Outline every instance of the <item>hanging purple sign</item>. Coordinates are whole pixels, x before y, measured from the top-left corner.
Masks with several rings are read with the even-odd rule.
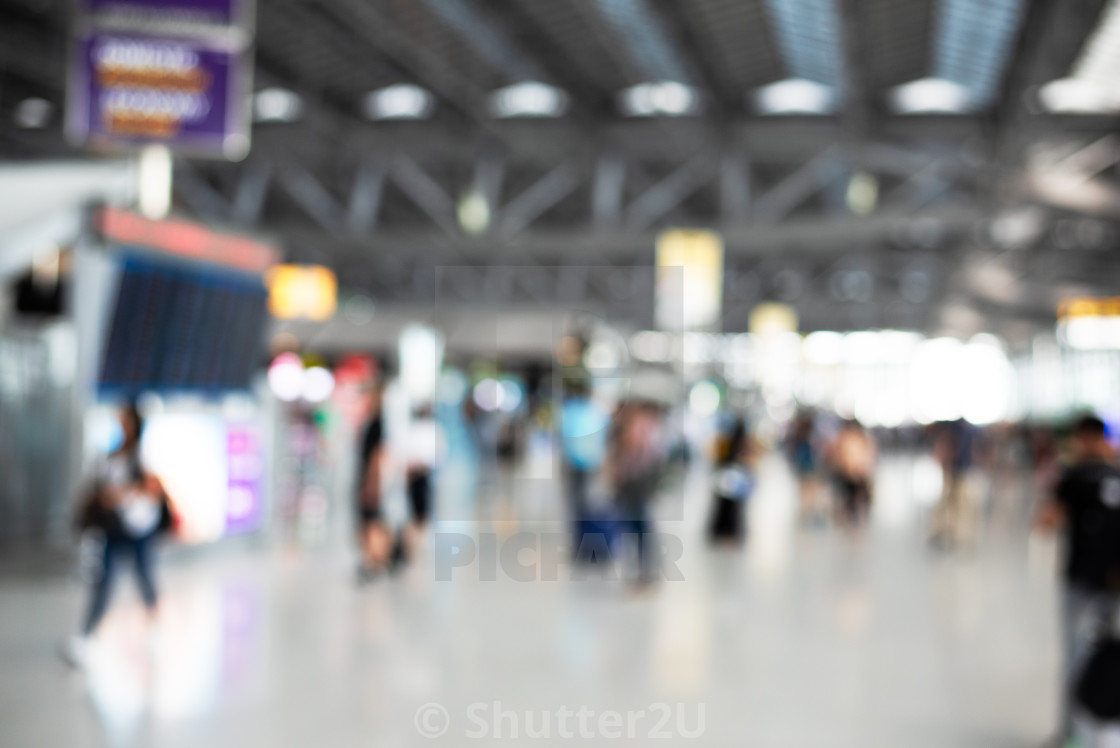
[[[199,40],[129,34],[93,32],[78,38],[68,114],[68,128],[73,139],[103,146],[161,143],[181,152],[224,155],[229,158],[242,158],[248,150],[247,121],[244,105],[246,83],[242,74],[242,55]]]

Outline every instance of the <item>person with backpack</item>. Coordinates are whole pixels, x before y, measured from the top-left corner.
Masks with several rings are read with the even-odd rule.
[[[1065,544],[1062,620],[1064,662],[1059,732],[1052,744],[1060,747],[1073,738],[1074,696],[1080,676],[1102,632],[1110,627],[1120,599],[1120,469],[1116,465],[1104,422],[1092,415],[1076,421],[1071,434],[1072,463],[1063,470],[1051,497],[1041,508],[1037,519],[1040,529],[1047,531],[1063,530]],[[1111,689],[1120,693],[1120,681],[1111,685]]]
[[[92,580],[90,598],[80,634],[70,640],[62,653],[67,662],[77,667],[84,663],[88,643],[107,610],[121,557],[128,558],[133,565],[139,589],[150,619],[154,622],[157,612],[158,594],[155,582],[155,547],[158,537],[172,528],[173,518],[168,499],[158,478],[147,470],[141,461],[140,440],[143,430],[143,420],[135,406],[127,406],[120,414],[123,442],[98,465],[93,483],[78,511],[77,525],[80,532],[97,535],[100,546],[100,563]]]
[[[559,428],[563,471],[568,513],[572,523],[572,556],[578,562],[597,560],[596,553],[609,553],[609,533],[604,533],[600,543],[584,542],[586,533],[594,533],[603,529],[603,523],[610,520],[592,506],[592,489],[607,452],[607,441],[611,418],[609,412],[592,397],[590,382],[585,378],[565,379],[565,399],[560,410]]]

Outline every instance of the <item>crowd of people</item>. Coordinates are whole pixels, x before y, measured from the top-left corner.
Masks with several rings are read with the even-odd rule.
[[[879,435],[886,444],[927,451],[942,469],[942,494],[927,518],[929,544],[939,551],[976,548],[982,516],[976,483],[978,473],[1031,466],[1039,495],[1037,530],[1062,534],[1065,544],[1062,620],[1064,661],[1060,731],[1053,745],[1062,745],[1072,734],[1076,708],[1092,704],[1102,713],[1116,705],[1116,662],[1100,664],[1100,645],[1120,611],[1120,472],[1105,423],[1095,417],[1083,417],[1068,432],[1068,449],[1061,451],[1052,431],[1004,426],[981,428],[962,420],[932,424],[915,433]],[[589,377],[567,379],[552,423],[561,471],[563,506],[571,528],[571,561],[575,564],[607,564],[626,568],[625,579],[638,589],[649,589],[659,580],[652,507],[678,460],[692,454],[669,424],[672,406],[649,397],[623,397],[611,405],[595,395]],[[359,433],[355,498],[359,580],[364,583],[399,569],[423,550],[436,496],[434,477],[447,450],[442,428],[429,402],[411,406],[403,436],[388,444],[383,387],[371,385],[365,394],[366,423]],[[154,555],[160,536],[174,528],[174,513],[159,479],[144,465],[140,444],[144,420],[134,406],[121,410],[118,446],[97,462],[77,512],[77,526],[86,538],[96,538],[96,557],[87,606],[78,634],[63,648],[64,659],[78,667],[108,605],[123,560],[131,563],[149,619],[156,621],[158,610]],[[774,445],[797,480],[800,522],[808,530],[831,526],[854,532],[865,524],[875,500],[880,439],[856,421],[805,410],[793,417]],[[745,413],[726,410],[716,415],[708,457],[711,492],[705,534],[714,545],[739,547],[749,540],[748,506],[758,480],[758,461],[766,451]],[[408,514],[403,522],[390,522],[385,513],[386,487],[395,481],[404,488]]]

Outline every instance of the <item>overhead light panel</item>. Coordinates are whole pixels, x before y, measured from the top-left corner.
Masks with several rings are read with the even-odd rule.
[[[418,86],[410,84],[397,84],[370,92],[363,100],[363,109],[366,117],[372,120],[426,119],[435,108],[435,100],[430,92]]]
[[[969,111],[970,95],[969,89],[959,83],[941,78],[927,77],[898,86],[891,90],[889,97],[891,106],[894,111],[901,114],[960,114]]]
[[[253,98],[253,119],[257,122],[291,122],[297,120],[303,111],[303,103],[301,97],[293,91],[277,87],[269,87],[256,92]]]
[[[835,88],[827,85],[802,78],[790,78],[757,89],[754,94],[755,106],[760,113],[766,115],[825,115],[835,112],[837,100]]]
[[[1068,78],[1056,80],[1041,87],[1039,91],[1039,99],[1046,109],[1054,113],[1109,114],[1120,112],[1120,0],[1112,0],[1102,14],[1100,22],[1088,38]]]
[[[492,93],[490,97],[490,110],[495,117],[504,118],[532,117],[543,118],[561,117],[566,111],[569,103],[569,97],[566,92],[554,86],[535,81],[527,81],[508,86]]]
[[[1042,86],[1038,92],[1039,99],[1046,111],[1062,114],[1106,114],[1120,111],[1120,91],[1110,91],[1108,87],[1091,80],[1072,77],[1055,80]]]
[[[968,109],[973,111],[985,108],[992,104],[1000,90],[1000,83],[1011,60],[1012,48],[1020,27],[1026,3],[1022,0],[940,0],[937,5],[936,28],[932,52],[932,73],[935,78],[955,82],[968,90]]]
[[[624,90],[620,95],[620,108],[626,116],[684,116],[697,113],[700,107],[700,96],[696,89],[683,83],[672,81],[659,81],[639,84]]]

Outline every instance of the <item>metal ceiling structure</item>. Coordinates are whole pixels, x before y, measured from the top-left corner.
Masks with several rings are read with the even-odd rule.
[[[1064,293],[1117,293],[1120,275],[1119,117],[1047,114],[1037,105],[1037,87],[1068,74],[1108,0],[536,0],[264,0],[258,4],[255,86],[289,88],[305,102],[298,121],[256,123],[251,154],[240,163],[180,159],[175,182],[176,209],[212,223],[271,236],[297,261],[327,262],[338,270],[343,286],[387,303],[415,303],[438,297],[469,303],[562,302],[574,286],[551,269],[592,267],[581,287],[590,302],[639,325],[646,322],[655,237],[668,226],[710,227],[724,234],[727,254],[725,330],[743,329],[750,306],[766,298],[796,304],[805,329],[900,327],[952,332],[991,328],[1020,340],[1053,321],[1054,303]],[[0,27],[0,157],[10,160],[73,156],[57,121],[64,94],[68,4],[62,0],[5,0]],[[753,104],[752,91],[794,77],[838,91],[839,110],[824,116],[763,116]],[[902,115],[891,112],[892,89],[923,78],[943,78],[970,91],[968,114]],[[530,80],[564,90],[571,106],[558,118],[498,119],[487,108],[493,91]],[[373,122],[363,117],[361,101],[369,92],[403,82],[430,90],[438,104],[428,120]],[[624,117],[618,99],[628,87],[666,82],[697,93],[700,109],[690,116]],[[54,103],[56,116],[41,129],[17,126],[16,107],[30,96]],[[484,198],[489,220],[467,232],[458,210],[465,194]],[[848,195],[855,175],[878,188],[870,208],[854,211]]]

